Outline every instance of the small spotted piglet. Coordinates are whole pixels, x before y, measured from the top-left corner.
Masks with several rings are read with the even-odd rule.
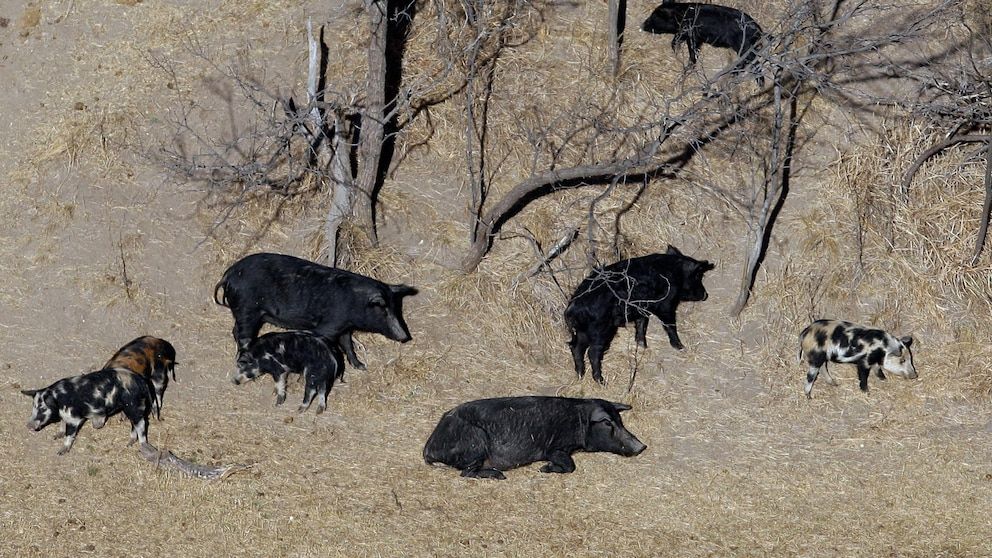
[[[88,419],[96,429],[102,428],[110,416],[123,412],[132,424],[131,441],[129,445],[137,441],[147,443],[148,418],[153,404],[153,398],[147,382],[140,376],[126,370],[104,369],[63,379],[43,389],[31,390],[21,390],[23,394],[33,398],[32,414],[27,424],[28,428],[34,431],[41,431],[45,426],[61,421],[65,422],[65,434],[63,446],[57,453],[61,456],[70,450],[81,426]]]
[[[909,336],[897,338],[882,330],[870,328],[838,320],[817,320],[804,329],[799,336],[800,345],[799,362],[806,361],[809,366],[804,392],[809,399],[813,385],[822,369],[826,372],[828,380],[832,385],[838,385],[827,369],[827,362],[850,363],[857,365],[860,390],[868,392],[868,376],[873,370],[879,379],[886,379],[883,370],[909,379],[917,378],[910,348],[914,339]]]
[[[343,355],[337,345],[321,336],[305,331],[271,332],[253,340],[247,348],[240,350],[237,359],[237,369],[233,381],[236,385],[252,380],[264,374],[270,374],[275,381],[277,397],[276,404],[281,405],[286,400],[286,380],[289,373],[303,374],[306,386],[303,400],[297,411],[303,412],[310,406],[314,399],[318,399],[317,415],[326,409],[328,391],[335,380],[342,377],[344,368]]]

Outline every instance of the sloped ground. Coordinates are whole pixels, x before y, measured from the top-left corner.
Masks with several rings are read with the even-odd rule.
[[[749,309],[736,321],[726,317],[738,280],[743,224],[721,216],[718,201],[666,183],[649,188],[633,217],[634,251],[662,250],[668,242],[719,266],[706,279],[710,300],[681,308],[682,354],[670,349],[657,321],[649,325],[649,350],[635,352],[632,331],[621,331],[606,361],[608,387],[574,381],[560,316],[565,299],[543,278],[514,280],[533,264],[531,246],[520,240],[502,241],[477,273],[466,276],[449,268],[467,238],[462,213],[457,107],[437,109],[436,145],[457,147],[413,150],[383,190],[384,249],[356,254],[355,268],[388,281],[403,281],[422,288],[405,310],[415,340],[405,346],[364,334],[366,372],[349,370],[320,417],[292,412],[302,387],[290,383],[290,405],[276,409],[268,382],[233,387],[229,380],[234,354],[229,313],[210,302],[211,289],[225,267],[243,253],[270,249],[310,256],[321,213],[319,196],[289,207],[259,236],[259,215],[273,210],[270,202],[254,201],[207,235],[219,213],[216,198],[167,181],[145,155],[167,138],[163,114],[174,98],[144,54],[153,49],[187,62],[175,36],[189,24],[218,52],[250,46],[260,58],[271,60],[271,79],[300,84],[305,15],[358,25],[352,4],[331,8],[305,3],[217,3],[194,14],[191,5],[104,2],[40,5],[0,2],[0,61],[3,131],[0,321],[0,555],[196,556],[609,555],[658,556],[989,556],[992,434],[987,393],[975,388],[975,377],[989,369],[987,311],[878,296],[888,274],[909,287],[895,259],[913,254],[898,250],[868,278],[849,275],[850,198],[841,190],[815,197],[796,186]],[[451,470],[423,465],[421,447],[443,411],[467,399],[534,393],[593,396],[630,402],[625,423],[649,448],[635,459],[603,454],[579,455],[574,475],[540,475],[536,465],[509,472],[507,482],[468,482]],[[179,353],[178,382],[169,387],[162,421],[151,424],[150,441],[197,462],[254,463],[252,470],[213,485],[157,471],[126,444],[127,426],[114,420],[101,432],[85,426],[69,456],[56,457],[55,427],[36,434],[25,430],[29,401],[16,392],[99,366],[119,345],[142,333],[172,340]],[[919,381],[871,380],[871,396],[860,395],[851,371],[837,366],[842,386],[817,385],[812,402],[803,399],[794,337],[811,313],[872,321],[915,333]],[[533,70],[557,76],[550,89],[570,79],[554,72],[556,56],[569,63],[595,50],[563,49],[555,36],[589,41],[590,24],[605,17],[604,5],[563,10],[529,52],[548,63]],[[519,218],[548,243],[573,204],[581,209],[597,192],[579,192],[537,204]],[[628,40],[633,64],[671,53],[635,33]],[[224,123],[224,115],[203,98],[197,118]],[[183,72],[193,84],[209,81],[210,72],[189,64]],[[578,268],[559,274],[567,292],[585,272]],[[801,178],[808,185],[829,179],[821,169]],[[625,391],[633,367],[639,372],[632,393]],[[934,306],[945,308],[948,318],[934,321]],[[631,20],[651,6],[633,3]],[[342,46],[341,57],[362,57]]]

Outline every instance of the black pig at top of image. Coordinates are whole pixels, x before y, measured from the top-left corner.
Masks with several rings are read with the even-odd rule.
[[[756,46],[763,36],[763,31],[756,21],[746,13],[736,9],[719,5],[690,2],[677,2],[669,1],[659,5],[642,24],[642,30],[656,34],[674,34],[671,45],[674,52],[682,42],[687,44],[690,64],[695,66],[701,45],[708,44],[715,47],[731,49],[739,55],[740,59],[731,71],[739,72],[756,58]],[[765,80],[760,75],[756,78],[759,86],[763,86]]]

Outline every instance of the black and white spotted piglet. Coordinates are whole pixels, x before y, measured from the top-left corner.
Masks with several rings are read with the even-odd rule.
[[[305,380],[305,394],[298,411],[303,412],[310,406],[314,398],[318,398],[317,415],[326,409],[328,392],[334,381],[343,375],[344,366],[342,353],[335,342],[331,342],[321,336],[305,331],[288,331],[268,333],[251,341],[248,347],[240,351],[237,360],[237,370],[232,382],[238,385],[264,374],[273,376],[277,394],[276,405],[283,404],[286,398],[286,378],[289,373],[302,374]]]
[[[123,412],[131,422],[132,428],[130,445],[136,441],[147,442],[148,419],[153,405],[153,396],[145,379],[129,371],[116,369],[105,369],[63,379],[45,388],[36,390],[22,390],[22,393],[33,398],[34,403],[31,417],[26,426],[33,431],[41,431],[45,426],[61,421],[65,422],[65,434],[63,446],[57,453],[62,456],[70,450],[81,426],[88,419],[96,429],[102,428],[110,416]]]
[[[827,362],[855,364],[858,368],[859,386],[862,391],[868,392],[867,380],[873,370],[879,379],[886,379],[883,370],[910,379],[918,378],[910,350],[913,340],[910,336],[897,338],[882,330],[865,327],[838,320],[819,320],[812,323],[800,333],[800,363],[804,360],[808,363],[809,369],[804,390],[807,398],[811,398],[811,390],[822,368],[832,386],[837,384],[826,368]]]

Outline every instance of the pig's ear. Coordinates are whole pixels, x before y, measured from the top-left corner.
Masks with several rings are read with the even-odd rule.
[[[602,408],[597,406],[593,411],[590,417],[590,422],[594,423],[612,420],[608,413]]]
[[[666,253],[666,255],[670,255],[681,256],[682,254],[678,249],[671,245],[668,245]]]
[[[418,294],[418,290],[414,287],[409,286],[402,284],[397,285],[390,285],[389,287],[392,293],[397,296],[401,297],[412,296]]]
[[[700,260],[700,265],[699,269],[704,272],[712,270],[715,268],[715,264],[705,260],[701,261]]]
[[[33,398],[40,390],[21,390],[21,393],[25,395]]]
[[[615,403],[612,403],[613,408],[618,412],[621,412],[630,410],[633,408],[629,405],[621,403],[619,403],[613,402]]]
[[[907,348],[911,347],[913,340],[912,336],[906,336],[901,338],[900,337],[900,342]]]

